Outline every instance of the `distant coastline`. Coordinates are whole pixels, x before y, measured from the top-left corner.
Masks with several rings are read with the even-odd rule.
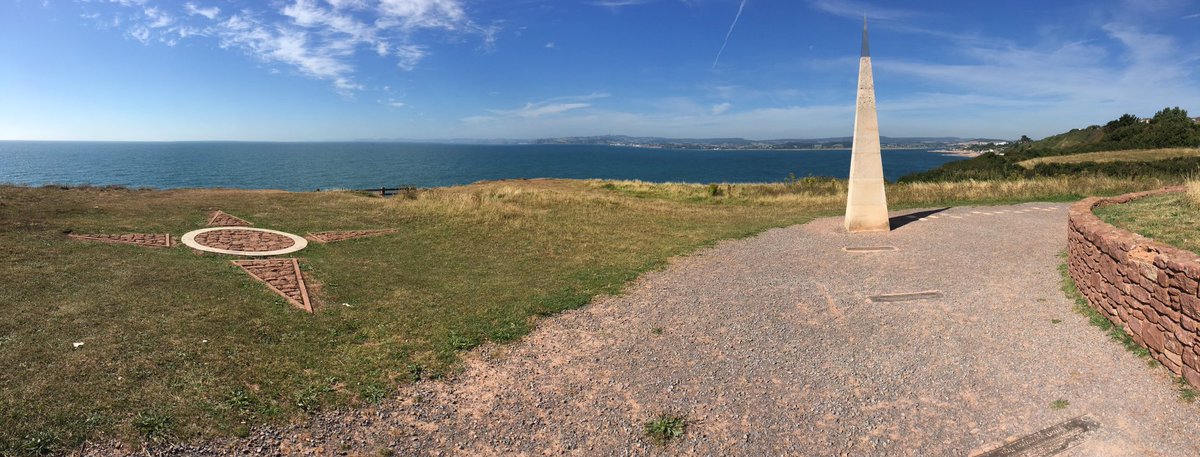
[[[963,150],[934,150],[928,151],[932,153],[936,153],[949,156],[953,156],[970,158],[977,157],[984,153],[980,151],[968,150]]]

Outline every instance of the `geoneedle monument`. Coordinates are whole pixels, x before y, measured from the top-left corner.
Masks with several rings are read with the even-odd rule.
[[[857,94],[855,122],[845,221],[845,228],[850,232],[890,231],[881,158],[881,150],[876,109],[866,17],[864,21]]]

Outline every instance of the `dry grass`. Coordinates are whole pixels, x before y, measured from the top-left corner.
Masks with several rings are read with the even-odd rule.
[[[1030,170],[1039,164],[1052,163],[1114,162],[1139,162],[1154,161],[1185,157],[1195,157],[1200,156],[1200,148],[1168,148],[1164,149],[1148,149],[1098,152],[1037,158],[1021,161],[1016,164]]]
[[[1193,180],[1189,180],[1186,184],[1186,194],[1191,203],[1195,206],[1200,207],[1200,181]]]
[[[1200,187],[1196,182],[1190,182],[1186,193],[1175,193],[1143,198],[1123,204],[1103,206],[1095,210],[1096,215],[1110,224],[1176,247],[1200,253],[1200,206],[1194,196]]]
[[[618,181],[518,180],[425,190],[411,196],[383,199],[347,192],[297,193],[266,191],[206,190],[138,191],[106,188],[0,187],[0,352],[0,455],[28,447],[67,449],[90,437],[144,438],[237,435],[256,424],[285,421],[325,408],[375,401],[398,384],[454,373],[458,353],[487,341],[508,342],[528,332],[537,317],[581,306],[599,294],[618,293],[626,282],[674,257],[716,242],[843,211],[845,181],[804,179],[784,184],[690,185]],[[299,233],[328,230],[398,228],[397,234],[308,247],[299,254],[319,307],[315,315],[298,312],[230,264],[225,256],[195,254],[186,249],[160,249],[70,241],[63,232],[98,233],[152,232],[180,234],[203,226],[209,211],[218,208],[264,227]],[[1047,178],[1024,181],[898,184],[887,187],[893,208],[1076,198],[1088,194],[1111,194],[1161,187],[1164,181],[1089,178]]]
[[[1175,184],[1172,180],[1152,178],[1133,180],[1095,176],[1060,176],[1017,180],[895,183],[887,185],[886,190],[889,205],[894,208],[903,208],[952,204],[993,204],[1037,200],[1071,200],[1094,195],[1103,196],[1114,195],[1135,190],[1148,190]],[[845,203],[846,181],[820,178],[806,178],[791,184],[779,183],[751,184],[718,184],[719,195],[712,195],[712,185],[671,183],[660,184],[637,181],[588,181],[594,187],[616,190],[635,197],[665,199],[684,202],[716,204],[729,203],[774,204],[795,204],[816,207],[841,207]]]

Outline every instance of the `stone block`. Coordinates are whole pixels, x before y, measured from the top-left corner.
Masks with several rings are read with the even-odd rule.
[[[1195,319],[1186,315],[1181,315],[1180,322],[1181,326],[1183,330],[1189,332],[1194,333],[1198,331],[1198,321]]]
[[[1186,366],[1182,368],[1183,376],[1190,385],[1194,387],[1200,387],[1200,372],[1194,367],[1190,367]]]
[[[1180,295],[1180,303],[1182,314],[1196,320],[1200,320],[1200,297],[1193,295]]]
[[[1155,358],[1173,373],[1181,373],[1182,365],[1181,358],[1176,354],[1172,354],[1169,352],[1163,352],[1160,354],[1155,354]]]
[[[1141,334],[1145,343],[1145,346],[1153,351],[1162,352],[1164,349],[1165,334],[1160,327],[1146,323],[1146,324],[1141,325]]]

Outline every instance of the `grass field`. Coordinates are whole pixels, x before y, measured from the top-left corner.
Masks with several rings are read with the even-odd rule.
[[[1104,206],[1093,211],[1099,218],[1110,224],[1173,246],[1200,254],[1200,196],[1200,183],[1189,183],[1188,193],[1173,193],[1143,198],[1124,204]]]
[[[1058,156],[1042,157],[1017,162],[1018,165],[1026,169],[1031,169],[1040,164],[1049,163],[1073,163],[1096,162],[1143,162],[1188,157],[1200,157],[1200,148],[1169,148],[1163,149],[1110,151],[1086,153]]]
[[[268,191],[202,190],[151,191],[102,188],[0,187],[0,367],[0,454],[69,449],[90,438],[178,440],[200,437],[244,435],[253,425],[290,420],[321,409],[381,401],[398,386],[418,378],[454,374],[458,353],[487,341],[506,342],[528,333],[539,317],[582,306],[599,294],[612,294],[643,272],[664,266],[671,258],[714,243],[843,211],[845,181],[805,179],[789,184],[737,185],[695,185],[630,182],[542,180],[491,182],[421,191],[410,198],[382,199],[349,192],[295,193]],[[397,228],[398,234],[311,246],[298,254],[318,307],[313,316],[296,310],[229,263],[230,257],[197,254],[186,248],[159,249],[68,240],[64,233],[186,232],[204,226],[208,212],[218,208],[264,227],[300,234],[323,230]],[[1085,195],[1110,195],[1172,184],[1157,180],[1126,181],[1098,178],[1055,178],[1022,181],[902,184],[887,187],[892,208],[1075,199]]]

